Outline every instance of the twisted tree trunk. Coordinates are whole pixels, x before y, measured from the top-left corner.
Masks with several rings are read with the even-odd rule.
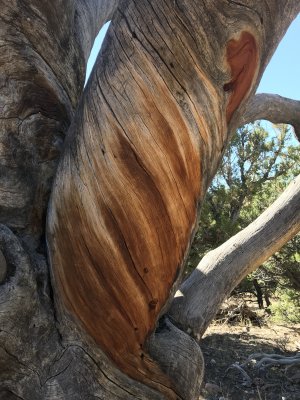
[[[300,10],[298,1],[253,0],[247,1],[130,0],[126,1],[66,0],[0,1],[1,7],[1,95],[0,251],[0,398],[11,399],[189,399],[197,399],[203,375],[203,361],[198,343],[182,329],[191,325],[176,314],[176,297],[171,307],[172,323],[166,314],[181,278],[181,274],[197,224],[198,213],[207,188],[217,168],[232,131],[241,124],[249,103],[267,63],[292,20]],[[112,23],[86,89],[82,95],[86,60],[97,31],[111,17]],[[225,292],[224,286],[216,280],[214,294],[203,326],[207,326]],[[52,187],[47,229],[48,255],[45,240],[45,215]],[[241,265],[240,279],[246,269]],[[196,288],[201,293],[205,286]]]

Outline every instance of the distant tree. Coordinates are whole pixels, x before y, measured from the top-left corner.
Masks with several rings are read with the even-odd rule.
[[[237,130],[223,158],[219,169],[207,193],[205,202],[203,206],[198,230],[193,243],[188,263],[188,271],[193,270],[206,252],[216,248],[249,224],[263,212],[287,186],[293,178],[300,173],[300,147],[297,143],[292,129],[287,125],[265,125],[262,121],[242,127]],[[260,268],[250,275],[235,289],[235,293],[239,291],[252,291],[257,297],[259,305],[262,309],[264,301],[268,307],[269,301],[268,292],[274,292],[278,285],[288,287],[295,290],[300,290],[300,276],[298,255],[300,235],[297,235],[278,252],[274,255]]]
[[[246,286],[251,286],[251,282],[257,282],[255,289],[257,295],[257,287],[262,291],[262,297],[265,306],[269,307],[271,305],[271,309],[274,314],[274,319],[280,319],[289,322],[300,323],[300,312],[299,308],[300,290],[300,235],[298,234],[285,245],[259,268],[245,279],[236,289],[241,291],[245,290]],[[276,302],[271,304],[270,300],[270,294]]]

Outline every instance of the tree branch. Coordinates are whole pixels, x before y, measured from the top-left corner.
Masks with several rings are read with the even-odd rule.
[[[265,119],[275,123],[285,123],[293,126],[297,137],[300,141],[300,101],[290,99],[274,94],[256,94],[247,104],[246,109],[241,119],[241,125],[242,125],[261,119]]]
[[[246,228],[216,249],[210,252],[202,259],[197,268],[183,284],[177,292],[169,310],[169,314],[175,322],[187,330],[191,329],[194,335],[202,335],[216,313],[223,301],[240,281],[248,274],[254,270],[278,250],[300,230],[300,175],[288,187],[284,192],[268,209]]]

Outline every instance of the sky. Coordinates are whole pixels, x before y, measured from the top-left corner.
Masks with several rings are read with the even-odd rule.
[[[287,97],[300,100],[300,15],[299,15],[290,26],[285,36],[278,47],[265,71],[257,91],[259,92],[274,93]],[[109,24],[108,22],[101,30],[96,38],[88,63],[86,76],[88,77],[94,64]]]
[[[257,92],[273,93],[299,100],[300,100],[300,13],[290,26],[286,34],[282,40],[268,65],[258,88]]]
[[[90,56],[88,60],[86,74],[86,81],[87,81],[95,62],[98,54],[100,50],[101,46],[102,43],[106,33],[109,26],[109,22],[107,22],[102,28],[99,33],[95,39],[94,44],[92,48]]]

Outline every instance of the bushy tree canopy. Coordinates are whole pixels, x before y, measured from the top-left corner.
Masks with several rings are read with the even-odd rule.
[[[295,176],[300,172],[300,160],[299,151],[300,147],[295,139],[292,129],[287,125],[271,125],[264,122],[258,122],[244,126],[237,130],[230,145],[226,151],[218,172],[210,187],[204,204],[198,231],[194,241],[188,266],[189,270],[194,268],[206,252],[219,246],[258,217],[278,196]],[[292,290],[300,290],[299,253],[300,236],[298,234],[267,262],[244,282],[242,286],[244,290],[254,291],[253,282],[254,278],[267,289],[273,291],[277,288],[287,287]]]

